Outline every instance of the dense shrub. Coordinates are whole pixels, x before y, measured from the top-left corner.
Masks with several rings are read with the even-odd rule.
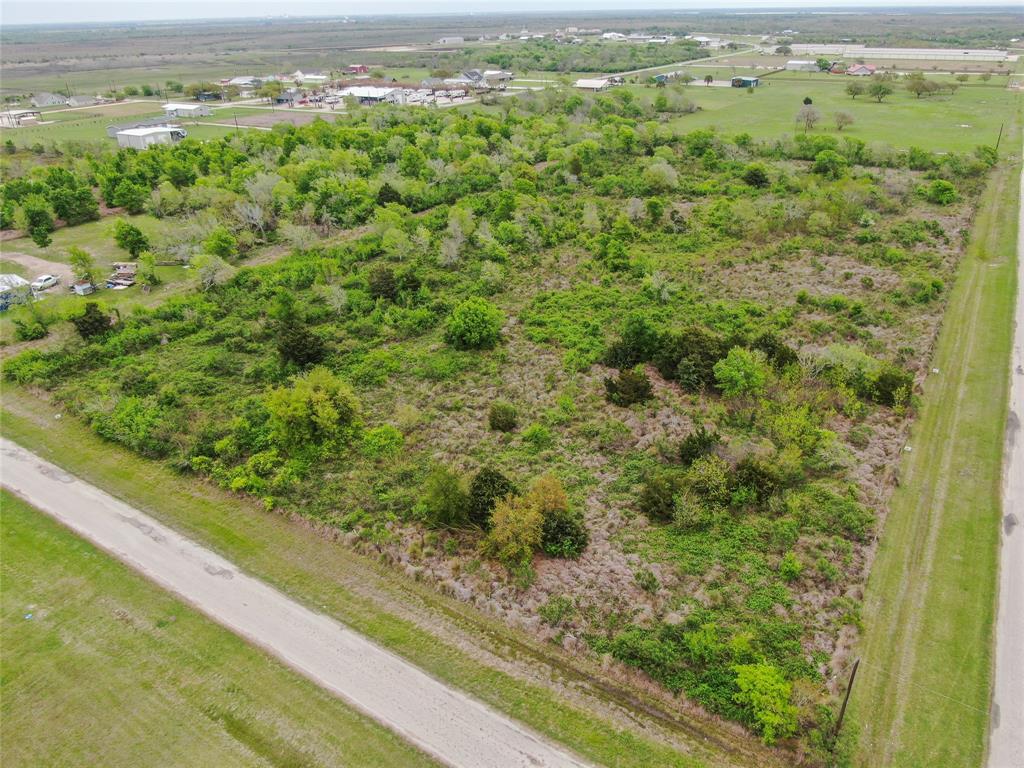
[[[763,391],[767,382],[767,369],[764,353],[757,350],[751,350],[741,347],[733,347],[725,358],[716,363],[713,368],[717,387],[727,396],[733,397],[758,394]]]
[[[940,179],[935,179],[927,186],[922,188],[922,196],[930,202],[939,205],[950,205],[958,199],[958,194],[956,188],[951,182]]]
[[[86,340],[90,340],[105,334],[111,330],[111,317],[100,309],[99,303],[90,301],[85,304],[82,314],[70,317],[70,320],[81,337]]]
[[[483,298],[473,297],[457,305],[449,317],[445,337],[448,342],[457,349],[491,349],[499,342],[501,327],[504,321],[503,315],[498,308]]]
[[[620,339],[610,345],[605,354],[603,360],[606,365],[620,369],[629,368],[652,359],[658,346],[659,338],[657,330],[643,317],[635,315],[628,319],[623,329]]]
[[[779,669],[769,663],[735,665],[737,691],[732,698],[744,708],[751,726],[759,733],[766,744],[772,744],[780,738],[786,738],[797,730],[797,708],[790,703],[792,686],[784,677]]]
[[[679,458],[684,465],[689,466],[697,459],[711,452],[720,442],[720,435],[715,431],[708,431],[703,424],[699,424],[696,429],[682,440],[679,447]]]
[[[625,407],[648,400],[654,395],[650,380],[644,371],[639,367],[634,369],[621,371],[616,378],[608,377],[603,381],[606,391],[606,399],[613,404]]]
[[[363,454],[371,459],[388,458],[394,458],[401,454],[404,442],[403,434],[396,428],[390,425],[384,425],[367,430],[363,433],[360,449]]]
[[[590,539],[581,513],[571,509],[564,489],[560,481],[552,475],[544,475],[536,480],[525,499],[536,506],[543,517],[541,546],[545,553],[552,556],[574,558],[579,557]]]
[[[516,428],[518,417],[516,408],[510,403],[500,401],[496,401],[491,403],[488,414],[488,423],[491,430],[503,432],[511,432]]]
[[[359,401],[347,384],[325,368],[319,367],[304,375],[295,377],[291,385],[274,389],[267,395],[266,403],[270,424],[276,439],[281,446],[299,452],[322,446],[327,446],[345,440],[358,423],[360,408]]]
[[[744,170],[742,177],[743,181],[751,187],[760,188],[768,186],[770,180],[766,169],[762,163],[750,163]]]
[[[483,544],[483,553],[497,559],[510,569],[520,569],[530,564],[535,550],[540,546],[542,539],[543,515],[534,502],[520,496],[509,496],[497,501],[491,519],[491,529]]]
[[[436,528],[462,528],[469,522],[470,496],[464,489],[460,477],[447,468],[439,467],[430,474],[425,483],[421,505],[422,514],[426,524]]]
[[[517,488],[508,478],[498,471],[490,467],[483,467],[476,474],[471,482],[469,490],[469,502],[468,515],[470,523],[485,529],[490,527],[491,517],[495,504],[498,500],[517,493]]]
[[[368,280],[369,294],[376,299],[384,299],[393,301],[397,298],[399,289],[395,274],[391,268],[384,266],[377,266],[370,272]]]
[[[663,377],[670,380],[675,380],[687,391],[700,391],[713,386],[715,382],[714,366],[721,359],[725,357],[729,350],[726,340],[716,334],[699,327],[692,327],[682,330],[663,334],[658,340],[653,362]]]
[[[651,520],[671,520],[674,514],[676,497],[684,487],[683,474],[673,469],[659,468],[649,472],[644,479],[643,485],[638,498],[639,510]]]

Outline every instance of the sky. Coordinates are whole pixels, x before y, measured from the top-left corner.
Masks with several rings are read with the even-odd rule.
[[[368,5],[350,0],[211,0],[176,0],[172,3],[149,2],[136,0],[0,0],[0,24],[22,24],[256,17],[307,16],[339,16],[347,13],[355,15],[368,13]],[[513,3],[490,0],[435,0],[429,5],[420,0],[377,0],[372,6],[372,13],[431,13],[506,12],[607,10],[668,9],[681,10],[708,9],[710,4],[681,0],[541,0],[517,0]],[[761,9],[785,7],[821,8],[826,5],[830,8],[881,6],[972,6],[1013,4],[1013,0],[904,0],[833,0],[818,3],[813,0],[728,0],[713,6],[717,11],[723,8]]]

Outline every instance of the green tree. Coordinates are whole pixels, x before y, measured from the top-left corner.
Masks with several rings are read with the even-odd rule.
[[[99,205],[90,188],[84,184],[53,189],[50,194],[50,200],[57,216],[70,226],[74,226],[85,222],[98,220],[100,216]]]
[[[491,349],[497,344],[501,336],[501,328],[504,322],[504,316],[498,308],[484,298],[474,297],[462,302],[456,306],[449,317],[445,334],[446,341],[457,349]]]
[[[744,709],[753,728],[759,733],[766,744],[772,744],[780,738],[785,738],[795,733],[797,725],[797,708],[790,703],[792,685],[783,676],[779,669],[768,663],[734,665],[735,681],[738,691],[732,699]]]
[[[114,240],[119,247],[127,251],[133,259],[138,258],[139,254],[150,247],[149,239],[138,227],[123,219],[118,219],[114,226]]]
[[[17,217],[19,226],[27,232],[35,244],[41,248],[49,245],[51,241],[50,235],[55,227],[54,212],[46,198],[36,193],[32,193],[25,196],[23,200]]]
[[[884,81],[875,81],[867,88],[867,94],[880,103],[888,96],[894,93],[893,87]]]
[[[265,401],[274,438],[281,447],[294,452],[302,452],[310,448],[317,449],[340,445],[348,439],[358,425],[360,404],[350,387],[325,367],[315,367],[307,373],[294,378],[290,386],[284,386],[271,390]]]
[[[158,285],[161,281],[156,272],[156,262],[154,254],[149,251],[143,251],[138,258],[138,274],[140,283],[150,287]]]
[[[463,487],[461,477],[446,467],[437,467],[428,477],[425,484],[421,506],[427,524],[436,528],[458,528],[465,527],[469,521],[470,505],[470,497]]]
[[[831,67],[831,61],[826,58],[820,57],[815,62],[819,70],[823,72],[828,71]]]
[[[210,233],[204,242],[204,249],[206,252],[226,260],[233,258],[238,255],[238,242],[234,235],[224,226],[218,226]]]
[[[322,338],[310,330],[292,294],[283,288],[277,295],[272,313],[276,345],[282,362],[295,364],[303,367],[321,361],[327,352]]]
[[[768,375],[768,368],[764,353],[757,350],[750,350],[743,347],[732,347],[726,357],[716,363],[713,368],[716,384],[723,394],[729,397],[757,394],[764,390]]]
[[[852,99],[856,99],[857,96],[862,95],[867,91],[864,84],[858,81],[855,81],[848,83],[845,89],[846,93],[851,96]]]
[[[69,258],[69,262],[75,281],[92,283],[94,281],[95,263],[92,257],[88,252],[78,246],[73,246],[68,249]]]
[[[144,211],[150,197],[150,190],[144,186],[128,179],[124,179],[118,183],[113,194],[112,201],[115,206],[123,207],[130,214],[135,215]]]

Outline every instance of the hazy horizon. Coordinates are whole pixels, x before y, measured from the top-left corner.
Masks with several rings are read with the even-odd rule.
[[[709,11],[800,11],[815,10],[820,12],[886,8],[918,8],[967,9],[1020,7],[1014,3],[993,3],[989,0],[962,0],[955,2],[923,0],[894,3],[868,0],[833,0],[824,6],[811,0],[781,3],[776,0],[739,0],[721,8],[709,9],[705,3],[664,0],[644,0],[643,7],[636,9],[623,7],[622,0],[559,0],[554,8],[543,0],[522,0],[513,11],[491,0],[479,0],[471,4],[440,0],[430,12],[424,12],[422,4],[411,0],[387,0],[371,13],[355,2],[348,8],[327,0],[296,0],[288,5],[290,11],[283,14],[281,4],[267,0],[222,0],[213,4],[199,0],[182,0],[173,6],[144,6],[125,0],[75,2],[71,0],[6,0],[0,9],[0,21],[7,25],[43,25],[109,22],[205,20],[306,17],[360,17],[388,15],[407,15],[428,16],[490,14],[514,15],[519,14],[578,12]]]

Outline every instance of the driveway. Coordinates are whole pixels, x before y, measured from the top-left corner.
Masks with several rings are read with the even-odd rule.
[[[3,259],[17,263],[28,271],[30,281],[43,274],[51,274],[59,277],[61,286],[65,289],[71,284],[73,275],[70,266],[64,263],[51,261],[35,256],[15,251],[10,251],[3,249],[0,253]]]
[[[220,623],[389,728],[446,765],[468,768],[584,768],[585,763],[475,699],[438,681],[416,667],[328,617],[307,608],[264,583],[243,573],[232,563],[102,491],[74,477],[6,439],[0,438],[0,481],[8,489]]]

